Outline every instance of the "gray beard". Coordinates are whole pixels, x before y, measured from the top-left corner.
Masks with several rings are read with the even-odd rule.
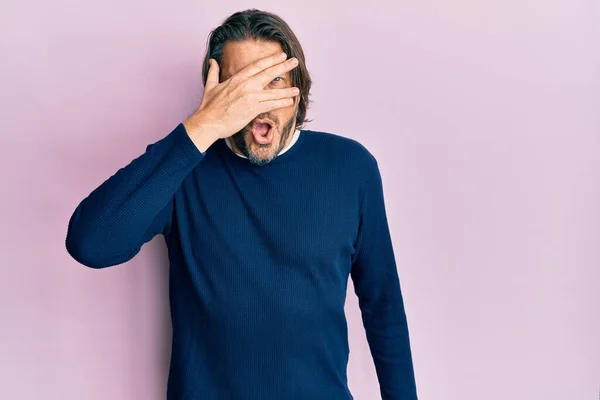
[[[253,155],[250,151],[246,141],[244,138],[247,133],[251,131],[251,126],[246,127],[231,136],[231,138],[237,147],[247,158],[252,165],[262,166],[267,164],[274,160],[284,148],[288,138],[290,137],[292,127],[295,121],[298,109],[296,107],[296,111],[291,119],[284,127],[281,132],[281,138],[278,149],[271,157],[265,158],[259,158]],[[259,147],[267,147],[272,144],[258,144]]]

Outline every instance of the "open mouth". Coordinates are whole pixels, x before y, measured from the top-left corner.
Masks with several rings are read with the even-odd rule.
[[[251,129],[252,135],[255,141],[260,144],[267,144],[271,142],[273,138],[273,125],[272,121],[264,119],[258,119],[253,122]]]

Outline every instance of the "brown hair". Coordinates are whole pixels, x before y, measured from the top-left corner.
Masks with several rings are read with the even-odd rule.
[[[223,23],[209,34],[206,53],[203,65],[203,84],[206,85],[210,58],[215,59],[221,66],[224,44],[229,41],[257,40],[278,42],[290,58],[295,56],[298,60],[298,66],[290,71],[292,86],[300,88],[300,97],[296,119],[296,129],[302,129],[305,123],[312,121],[305,118],[310,101],[309,97],[312,80],[306,66],[304,52],[296,36],[287,23],[280,17],[272,13],[254,9],[237,12],[228,17]]]

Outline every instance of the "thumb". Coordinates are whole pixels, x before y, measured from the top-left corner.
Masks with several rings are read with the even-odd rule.
[[[206,85],[207,87],[211,87],[215,86],[219,84],[219,66],[216,60],[215,60],[211,58],[209,60],[209,68],[207,76]]]

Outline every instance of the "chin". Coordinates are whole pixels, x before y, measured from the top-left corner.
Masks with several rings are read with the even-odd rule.
[[[267,164],[275,159],[283,148],[285,140],[282,138],[288,135],[283,135],[278,126],[271,125],[273,138],[269,143],[262,144],[255,140],[252,130],[252,124],[249,124],[247,127],[233,135],[231,139],[235,144],[238,149],[244,156],[248,158],[249,162],[259,166]],[[293,121],[288,123],[285,129],[290,129],[290,126]]]
[[[276,156],[280,147],[280,137],[276,132],[271,142],[266,144],[257,143],[254,139],[251,133],[249,133],[246,140],[247,149],[250,154],[245,156],[250,158],[265,159],[269,159],[269,161]]]

